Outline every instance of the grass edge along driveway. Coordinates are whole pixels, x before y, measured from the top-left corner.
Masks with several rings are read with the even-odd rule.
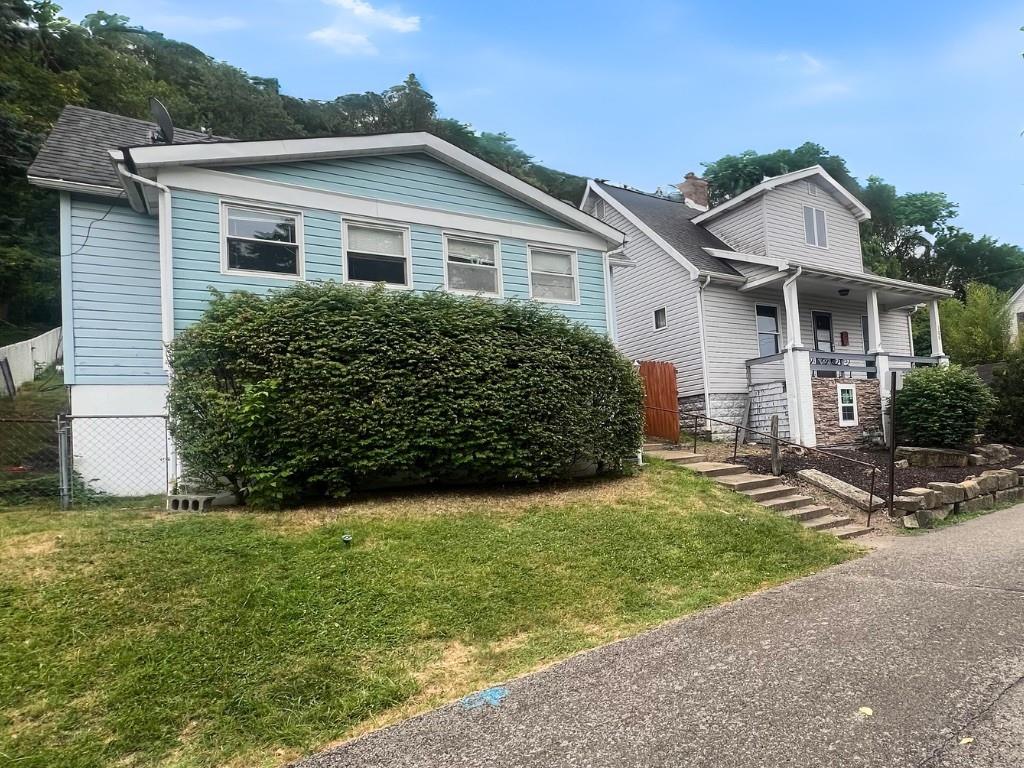
[[[0,757],[20,766],[272,766],[573,654],[762,588],[807,574],[857,555],[857,548],[801,528],[701,478],[656,462],[634,477],[529,489],[409,493],[354,501],[341,507],[276,514],[234,512],[170,515],[157,511],[104,509],[67,513],[36,509],[7,509],[0,519]],[[343,533],[353,534],[352,547],[342,544]]]

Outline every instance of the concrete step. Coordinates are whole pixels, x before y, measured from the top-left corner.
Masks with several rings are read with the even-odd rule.
[[[743,473],[745,474],[729,475],[720,478],[719,483],[731,490],[743,492],[756,489],[767,488],[783,485],[780,478],[768,475],[763,475],[751,473]]]
[[[736,465],[717,462],[697,462],[687,465],[687,468],[705,476],[717,478],[728,475],[735,475],[748,472],[747,467],[740,465]]]
[[[804,527],[813,530],[823,530],[844,527],[852,523],[851,519],[846,516],[832,513],[800,522]]]
[[[761,505],[773,511],[780,511],[793,509],[808,506],[814,504],[814,498],[805,495],[795,494],[792,495],[780,497],[762,502]]]
[[[823,505],[812,504],[812,505],[803,506],[787,510],[781,511],[780,515],[787,518],[801,521],[805,521],[833,513],[830,507]]]
[[[860,526],[856,523],[852,523],[842,527],[830,529],[827,532],[843,540],[859,537],[871,533],[872,529]]]
[[[678,464],[691,464],[701,462],[705,462],[707,458],[705,454],[696,454],[689,451],[681,450],[654,450],[652,451],[645,451],[645,456],[660,459]]]
[[[678,448],[680,446],[667,443],[657,442],[645,442],[643,445],[643,451],[645,452],[659,450],[673,450]]]
[[[753,489],[745,489],[740,492],[758,502],[764,502],[773,499],[785,496],[791,496],[797,493],[797,489],[780,483],[774,486],[770,486]]]

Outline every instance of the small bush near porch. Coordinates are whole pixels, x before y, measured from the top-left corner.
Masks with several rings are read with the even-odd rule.
[[[0,515],[0,756],[21,768],[276,766],[337,740],[404,717],[552,661],[707,606],[844,561],[855,551],[827,536],[812,533],[702,479],[657,463],[634,477],[488,492],[421,492],[351,501],[343,508],[259,514],[226,511],[192,514],[91,509],[73,514],[25,508]]]
[[[943,448],[958,448],[967,444],[972,437],[982,431],[996,403],[994,396],[973,370],[966,369],[958,365],[917,368],[905,376],[903,384],[896,397],[896,413],[898,440],[900,445]]]
[[[535,303],[499,302],[456,297],[448,294],[363,289],[329,284],[304,284],[265,297],[248,294],[217,295],[202,319],[178,337],[169,353],[174,372],[169,399],[170,424],[187,472],[209,485],[224,476],[258,505],[276,507],[306,498],[341,498],[354,489],[393,483],[533,482],[563,477],[584,465],[615,471],[636,454],[642,438],[642,387],[631,365],[606,338]]]

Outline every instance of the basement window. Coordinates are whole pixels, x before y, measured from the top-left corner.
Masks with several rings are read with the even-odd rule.
[[[858,426],[858,415],[856,399],[856,389],[854,385],[844,384],[837,387],[840,426]]]
[[[667,312],[665,307],[654,310],[654,327],[656,330],[666,328],[667,326]]]
[[[224,205],[222,209],[222,222],[225,244],[223,265],[226,271],[262,274],[277,277],[301,277],[301,215],[271,210],[230,205]]]
[[[827,248],[827,236],[826,215],[823,209],[810,206],[803,206],[805,230],[805,240],[807,244],[816,247]]]

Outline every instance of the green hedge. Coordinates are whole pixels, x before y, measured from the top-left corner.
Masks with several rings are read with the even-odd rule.
[[[1007,355],[1004,362],[993,367],[992,391],[997,401],[991,420],[988,432],[993,439],[1018,445],[1024,445],[1024,349],[1019,344],[1013,346]]]
[[[605,338],[535,303],[497,302],[433,293],[369,290],[331,284],[303,284],[264,297],[243,293],[217,294],[201,320],[181,334],[171,346],[170,425],[188,474],[206,485],[224,477],[260,505],[277,506],[312,497],[343,497],[353,489],[389,483],[537,481],[565,476],[582,463],[597,464],[600,470],[616,470],[637,451],[642,439],[642,386],[632,367]]]
[[[983,429],[995,404],[994,397],[974,371],[957,365],[917,368],[905,376],[903,386],[896,395],[896,411],[898,439],[901,444],[913,446],[955,448],[962,446]]]

